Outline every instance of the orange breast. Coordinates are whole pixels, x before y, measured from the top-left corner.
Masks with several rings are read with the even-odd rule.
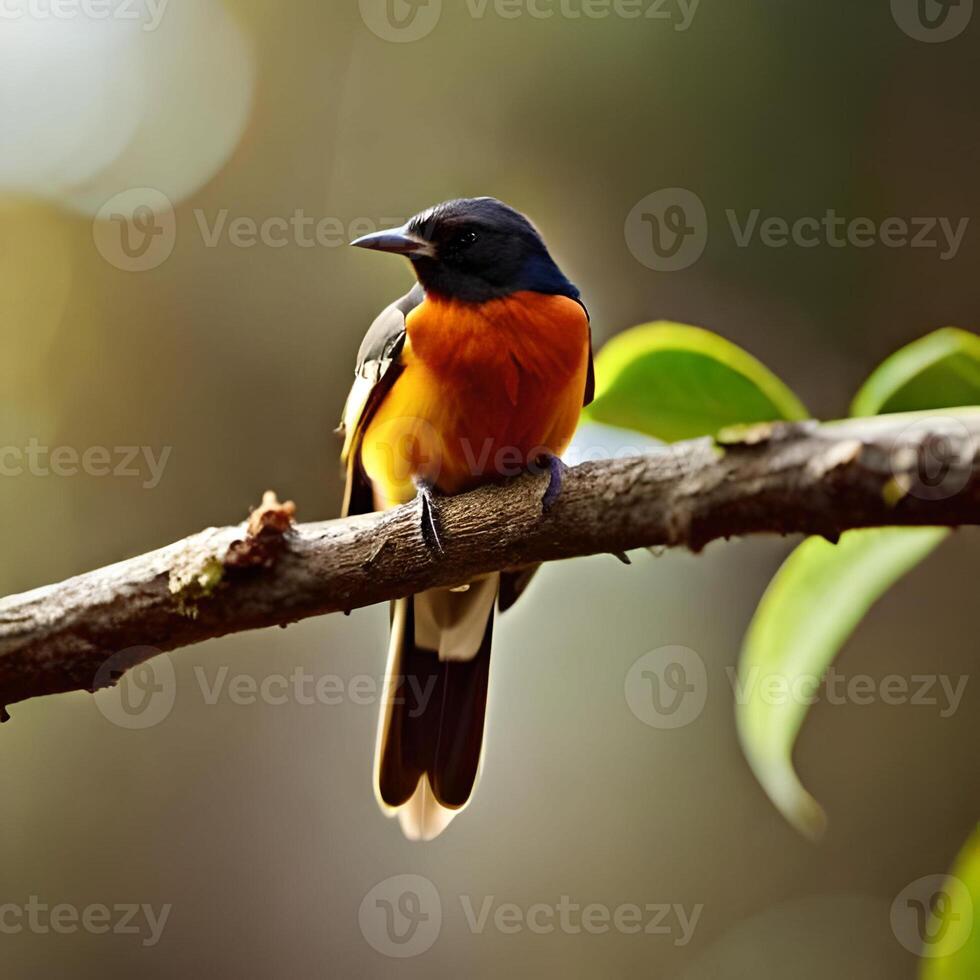
[[[455,493],[499,477],[519,475],[543,452],[561,454],[573,435],[582,404],[588,360],[589,330],[586,314],[578,303],[565,297],[524,292],[477,305],[428,298],[408,316],[403,371],[367,427],[361,446],[362,462],[377,491],[380,506],[393,505],[414,496],[413,478],[427,478],[445,493]]]

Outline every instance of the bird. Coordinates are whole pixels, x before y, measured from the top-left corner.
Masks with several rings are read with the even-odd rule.
[[[435,561],[444,554],[439,499],[537,469],[550,475],[540,506],[547,512],[560,497],[563,468],[560,458],[572,439],[583,406],[591,402],[595,387],[590,317],[577,288],[559,269],[536,226],[521,212],[492,197],[453,199],[420,212],[402,226],[358,237],[353,246],[407,257],[417,280],[412,289],[382,311],[369,328],[357,355],[355,376],[338,431],[343,437],[341,459],[346,481],[343,516],[378,511],[417,501],[420,535]],[[433,840],[470,801],[482,763],[494,614],[508,609],[524,590],[537,566],[490,574],[452,588],[433,589],[391,602],[385,692],[379,718],[373,778],[376,798],[385,815],[397,818],[409,840]]]

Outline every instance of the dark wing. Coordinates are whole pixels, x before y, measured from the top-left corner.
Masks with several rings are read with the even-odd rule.
[[[401,372],[400,357],[406,337],[405,318],[426,298],[423,289],[417,284],[410,292],[385,309],[376,319],[365,336],[358,353],[354,382],[347,399],[338,433],[345,437],[340,461],[346,468],[346,487],[342,516],[374,511],[372,488],[360,466],[358,448],[360,438],[368,421]]]
[[[589,334],[589,354],[586,384],[583,401],[583,407],[588,406],[594,400],[595,392],[595,379],[594,362],[591,331],[590,325]],[[582,307],[586,314],[587,318],[591,324],[591,318],[587,308],[580,298],[576,300]]]
[[[589,343],[589,355],[587,376],[583,402],[583,407],[588,406],[594,400],[595,394],[595,380],[594,361],[590,328]]]

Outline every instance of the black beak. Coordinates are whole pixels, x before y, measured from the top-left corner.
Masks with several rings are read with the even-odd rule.
[[[385,230],[363,236],[351,242],[351,246],[376,250],[413,257],[420,256],[434,256],[434,250],[431,244],[418,236],[408,232],[406,227]]]

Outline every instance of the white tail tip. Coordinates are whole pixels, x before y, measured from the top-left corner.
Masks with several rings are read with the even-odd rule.
[[[437,801],[429,785],[428,777],[423,775],[412,797],[396,811],[402,831],[409,840],[428,841],[435,839],[443,832],[459,811],[446,808]]]

